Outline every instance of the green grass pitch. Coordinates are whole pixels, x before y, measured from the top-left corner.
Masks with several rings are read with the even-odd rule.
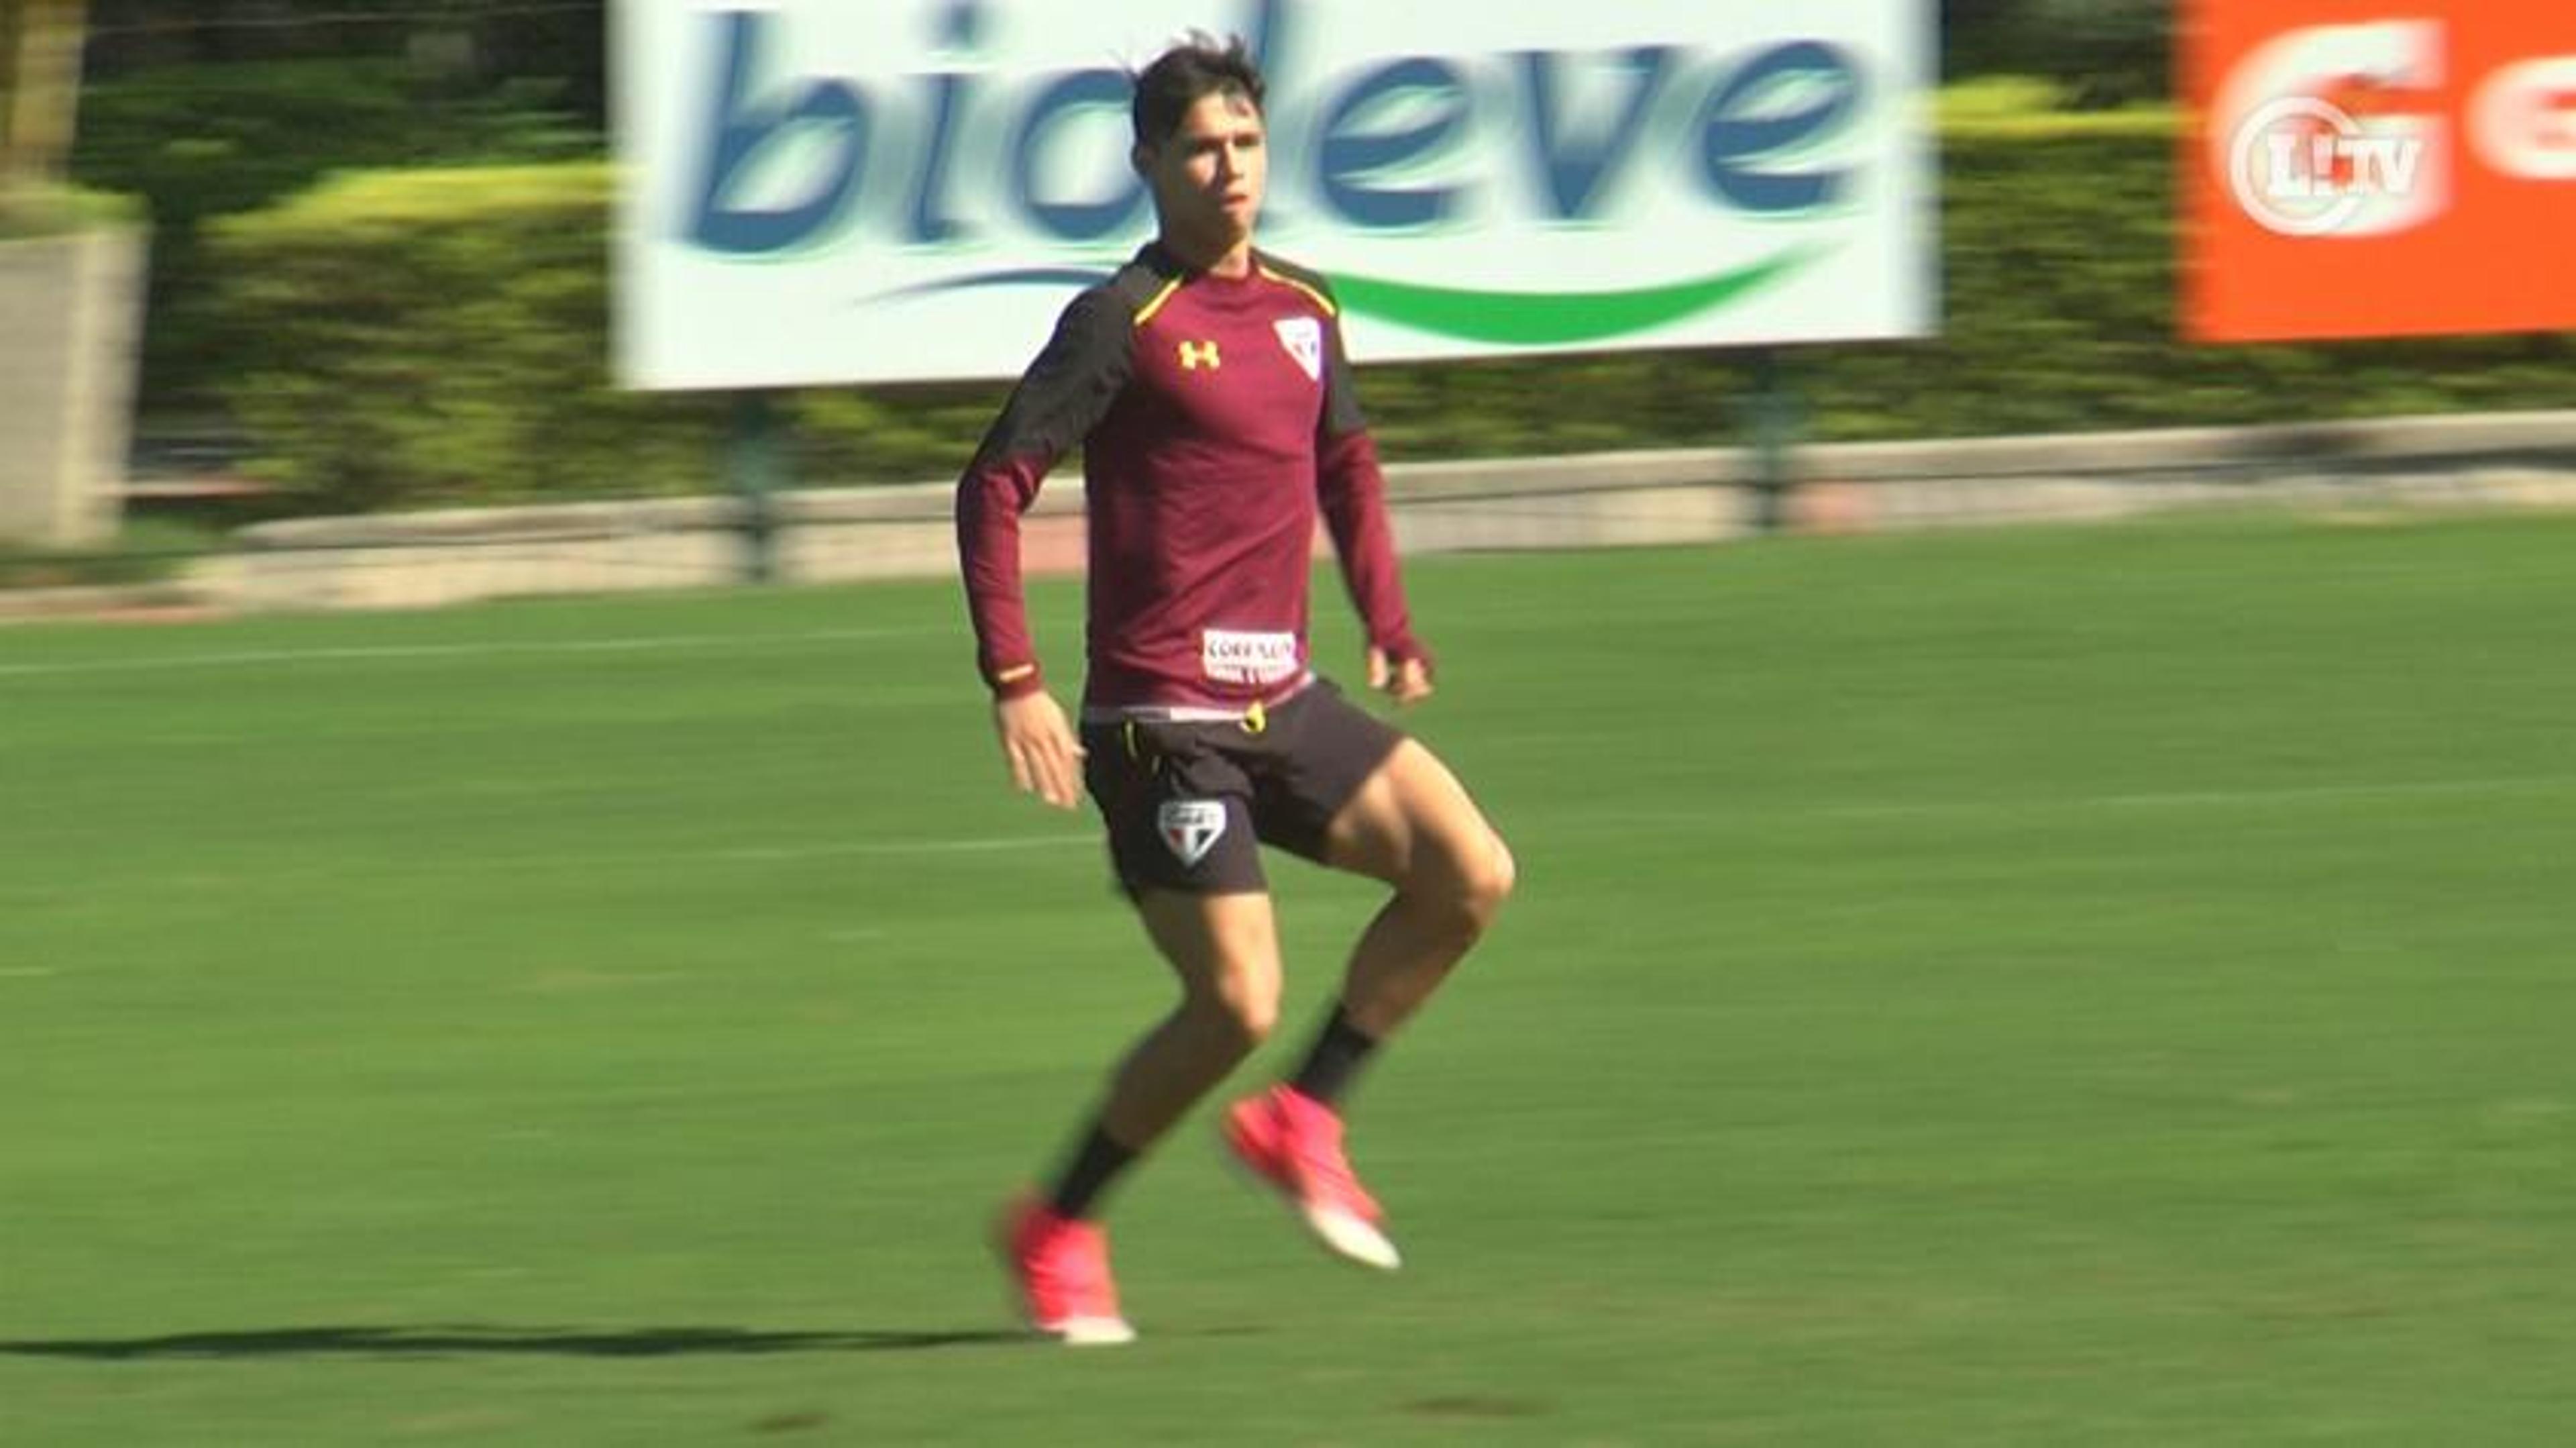
[[[1334,1267],[1218,1167],[1204,1112],[1118,1194],[1112,1218],[1136,1348],[1079,1354],[1012,1340],[981,1236],[992,1203],[1057,1152],[1111,1056],[1166,1003],[1167,985],[1108,888],[1089,817],[1051,814],[1006,790],[946,584],[512,604],[425,614],[0,630],[0,1441],[38,1445],[461,1443],[2549,1443],[2576,1413],[2576,522],[2219,520],[2144,527],[1417,561],[1412,591],[1445,688],[1415,719],[1514,841],[1523,889],[1490,943],[1360,1088],[1353,1143],[1410,1259],[1387,1280]],[[1280,861],[1293,1023],[1256,1070],[1297,1048],[1371,902],[1366,889]],[[1059,674],[1076,672],[1073,590],[1038,590]],[[1357,647],[1328,582],[1318,649],[1347,673]]]

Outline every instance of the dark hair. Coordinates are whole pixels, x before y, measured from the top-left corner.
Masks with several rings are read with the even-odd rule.
[[[1177,132],[1188,109],[1210,94],[1240,94],[1259,112],[1263,105],[1266,85],[1241,36],[1221,42],[1208,34],[1193,32],[1187,39],[1167,50],[1135,77],[1130,111],[1135,143],[1141,146],[1157,145]]]

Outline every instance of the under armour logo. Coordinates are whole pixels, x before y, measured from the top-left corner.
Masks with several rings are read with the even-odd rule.
[[[1222,366],[1217,342],[1211,341],[1185,341],[1178,343],[1178,360],[1183,370],[1197,370],[1203,367],[1210,370],[1217,370]]]

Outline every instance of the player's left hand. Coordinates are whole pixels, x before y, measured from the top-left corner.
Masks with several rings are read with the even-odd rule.
[[[1385,691],[1398,707],[1408,707],[1430,697],[1434,690],[1429,668],[1421,658],[1394,659],[1383,649],[1373,646],[1368,649],[1366,662],[1368,683],[1370,688]]]

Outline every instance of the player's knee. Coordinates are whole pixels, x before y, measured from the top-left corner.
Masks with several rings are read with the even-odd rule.
[[[1246,976],[1230,976],[1195,996],[1190,1004],[1206,1029],[1240,1054],[1248,1054],[1267,1041],[1276,1029],[1281,1009],[1277,985]]]
[[[1229,996],[1224,1002],[1227,1019],[1240,1043],[1247,1052],[1265,1043],[1277,1029],[1280,1013],[1279,992],[1272,990],[1247,990]]]
[[[1513,854],[1499,835],[1487,834],[1480,848],[1472,849],[1461,872],[1461,905],[1480,934],[1494,920],[1517,886],[1517,865]]]
[[[1513,856],[1499,836],[1488,833],[1447,853],[1429,879],[1418,881],[1411,893],[1442,915],[1448,928],[1461,938],[1472,941],[1490,926],[1516,887],[1517,869]]]
[[[1498,834],[1489,836],[1487,854],[1479,887],[1479,898],[1490,916],[1497,913],[1514,892],[1517,885],[1517,861],[1507,843]]]

